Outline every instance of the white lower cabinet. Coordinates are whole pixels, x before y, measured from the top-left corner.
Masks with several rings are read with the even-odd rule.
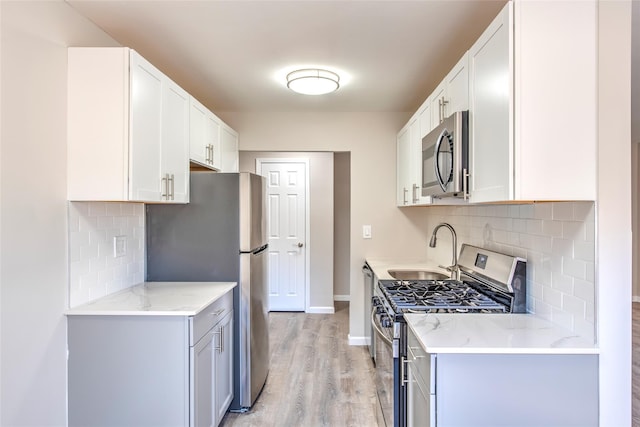
[[[68,426],[206,427],[218,426],[233,399],[233,294],[231,290],[195,316],[167,315],[76,315],[68,317]]]

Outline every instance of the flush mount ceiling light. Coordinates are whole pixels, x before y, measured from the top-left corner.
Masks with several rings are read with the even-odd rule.
[[[324,69],[314,68],[307,68],[293,71],[287,74],[287,87],[295,92],[307,95],[320,95],[329,93],[338,89],[340,78],[338,74]]]

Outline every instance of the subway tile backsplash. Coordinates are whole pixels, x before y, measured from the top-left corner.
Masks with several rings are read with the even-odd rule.
[[[595,223],[594,202],[549,202],[523,205],[449,206],[431,207],[427,209],[427,230],[429,234],[439,222],[449,222],[456,230],[459,244],[466,243],[517,256],[527,258],[527,311],[537,314],[590,340],[595,340]],[[450,242],[444,234],[435,249],[428,248],[428,255],[449,264],[451,246],[440,242]]]
[[[68,202],[69,237],[69,306],[74,307],[139,283],[144,281],[144,203],[92,202]],[[118,247],[114,247],[115,236],[120,236]]]

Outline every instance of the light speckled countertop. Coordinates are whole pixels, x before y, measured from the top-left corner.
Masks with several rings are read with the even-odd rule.
[[[413,331],[425,350],[429,353],[487,354],[598,354],[597,346],[563,328],[532,314],[476,314],[462,313],[460,314],[406,314],[405,319],[409,328]]]
[[[598,354],[598,346],[556,325],[533,314],[478,314],[462,313],[460,314],[406,314],[405,318],[409,327],[413,329],[426,350],[431,353],[448,353],[537,354]],[[427,260],[421,261],[397,262],[388,260],[366,259],[378,280],[393,280],[387,271],[391,269],[410,270],[426,270],[440,272],[446,274],[450,274],[435,262]]]
[[[195,315],[238,285],[234,282],[145,282],[127,289],[114,293],[85,304],[70,309],[65,312],[66,315],[158,315],[191,316]]]

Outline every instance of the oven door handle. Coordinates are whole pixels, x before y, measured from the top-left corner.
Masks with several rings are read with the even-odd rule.
[[[371,323],[376,332],[388,346],[392,346],[392,342],[382,331],[378,325],[376,321],[375,316],[376,308],[374,307],[372,308],[371,317]]]

